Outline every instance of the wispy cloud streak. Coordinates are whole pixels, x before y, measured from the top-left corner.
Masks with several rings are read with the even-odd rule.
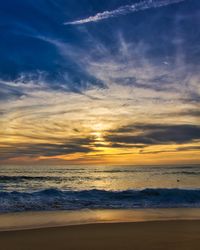
[[[117,9],[110,11],[105,11],[89,17],[84,19],[77,20],[69,22],[65,22],[64,25],[79,25],[87,23],[96,22],[106,19],[121,16],[119,15],[124,15],[144,10],[153,8],[157,8],[173,4],[179,3],[184,1],[186,0],[145,0],[147,1],[143,1],[130,5],[128,5],[122,6]]]

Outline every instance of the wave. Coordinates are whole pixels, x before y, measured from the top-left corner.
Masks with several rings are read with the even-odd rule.
[[[133,190],[115,191],[95,190],[97,189],[78,191],[65,191],[57,189],[48,189],[35,192],[0,192],[0,212],[34,211],[53,210],[63,210],[92,209],[111,209],[150,208],[163,208],[186,207],[200,207],[200,189],[195,189],[191,190],[187,189],[153,189]]]
[[[33,176],[35,177],[29,176],[0,176],[0,181],[16,181],[31,180],[35,180],[33,179],[40,180],[46,180],[47,178],[42,176]],[[55,179],[55,177],[48,177],[49,180],[50,179]]]
[[[0,176],[0,183],[7,182],[16,182],[31,181],[35,181],[33,180],[40,181],[64,181],[62,180],[68,181],[72,181],[77,179],[77,177],[75,176],[27,176],[23,175],[19,176],[8,176],[4,175],[6,176]],[[79,177],[79,179],[90,180],[100,180],[100,178],[96,177],[95,179],[94,177],[82,176],[83,177]]]

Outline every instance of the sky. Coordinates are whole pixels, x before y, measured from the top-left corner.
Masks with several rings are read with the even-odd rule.
[[[0,164],[105,164],[109,165],[196,164],[200,163],[200,50],[200,0],[194,0],[42,0],[38,1],[32,0],[0,0],[0,160]]]

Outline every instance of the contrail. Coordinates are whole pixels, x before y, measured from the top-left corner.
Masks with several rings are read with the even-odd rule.
[[[117,9],[110,11],[105,11],[89,17],[84,19],[77,20],[69,22],[65,22],[64,25],[79,25],[92,22],[97,22],[106,19],[121,16],[119,15],[124,15],[148,9],[154,8],[158,8],[160,7],[178,3],[185,1],[186,0],[146,0],[130,5],[128,5],[122,6]]]

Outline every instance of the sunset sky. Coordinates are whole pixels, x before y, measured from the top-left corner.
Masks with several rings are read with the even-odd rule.
[[[200,163],[200,28],[200,0],[194,0],[90,0],[16,0],[0,1],[0,145],[0,164],[87,164],[130,165]]]

